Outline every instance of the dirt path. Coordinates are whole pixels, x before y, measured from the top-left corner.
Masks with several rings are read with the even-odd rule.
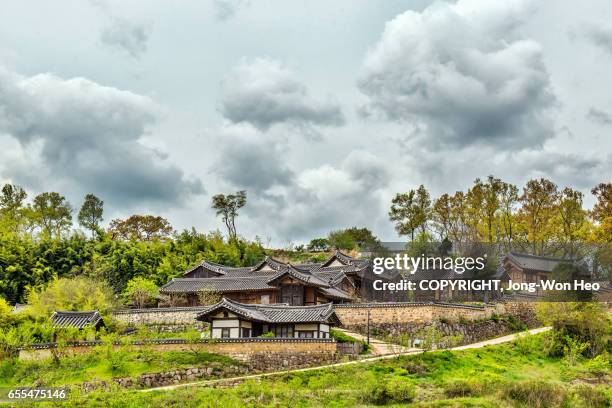
[[[328,365],[289,370],[227,378],[213,380],[209,380],[180,384],[151,388],[143,390],[139,390],[140,392],[163,391],[173,390],[184,387],[205,386],[212,386],[235,382],[270,377],[290,373],[312,371],[364,363],[395,358],[400,355],[409,355],[421,353],[424,350],[416,349],[408,349],[407,351],[375,356],[347,362],[330,364]],[[552,327],[540,327],[542,328],[533,329],[526,331],[484,341],[457,347],[449,350],[460,350],[477,348],[509,342],[514,340],[527,334],[538,334],[550,330]],[[344,331],[348,334],[357,338],[356,333],[348,332]],[[384,350],[381,345],[380,351]]]
[[[416,352],[421,350],[417,348],[411,348],[388,343],[378,339],[371,337],[370,339],[370,343],[372,355],[378,356],[392,354],[405,353]],[[362,341],[367,341],[367,337],[361,334],[344,329],[335,328],[335,330],[342,332],[349,336]]]

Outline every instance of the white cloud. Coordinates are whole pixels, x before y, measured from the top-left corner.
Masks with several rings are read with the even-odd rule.
[[[454,4],[436,2],[422,12],[406,11],[388,22],[378,44],[366,57],[358,84],[361,91],[370,98],[362,112],[383,112],[389,119],[412,124],[424,131],[426,144],[438,147],[445,145],[466,146],[474,143],[495,145],[508,149],[514,149],[540,145],[553,134],[546,115],[556,100],[550,89],[549,75],[544,65],[540,45],[533,40],[523,39],[518,31],[529,10],[522,1],[492,2],[461,0]]]

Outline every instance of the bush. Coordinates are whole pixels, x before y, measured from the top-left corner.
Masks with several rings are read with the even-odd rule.
[[[262,338],[275,338],[275,336],[274,332],[269,331],[269,332],[263,334],[257,337]]]
[[[416,387],[409,381],[402,378],[392,378],[388,380],[383,377],[374,377],[376,378],[364,383],[360,390],[359,400],[365,403],[377,404],[398,403],[404,403],[412,401],[416,395]]]
[[[449,398],[462,397],[477,396],[482,394],[483,390],[483,384],[479,382],[472,381],[464,379],[456,379],[448,382],[444,384],[445,393]]]
[[[564,401],[566,397],[566,392],[564,388],[558,385],[538,380],[531,380],[527,381],[523,381],[508,383],[502,386],[502,392],[503,396],[525,405],[529,407],[538,408],[559,407]]]

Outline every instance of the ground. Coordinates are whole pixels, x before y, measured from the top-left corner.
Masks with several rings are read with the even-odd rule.
[[[512,342],[475,349],[436,351],[390,358],[317,370],[296,372],[246,381],[231,387],[213,387],[199,386],[147,392],[136,391],[97,392],[83,395],[72,393],[70,406],[114,407],[237,407],[241,406],[260,407],[344,407],[381,405],[425,407],[606,407],[612,405],[610,358],[605,354],[594,359],[580,359],[573,365],[563,358],[547,356],[544,351],[546,332],[537,335],[523,336]]]

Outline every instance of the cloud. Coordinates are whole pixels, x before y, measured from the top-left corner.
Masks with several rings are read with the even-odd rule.
[[[388,119],[413,126],[423,135],[422,139],[431,147],[439,148],[443,146],[495,145],[507,149],[518,149],[540,145],[553,134],[547,114],[556,101],[550,87],[549,75],[543,63],[541,47],[537,42],[522,38],[518,31],[529,10],[521,1],[489,2],[461,0],[454,4],[437,2],[420,12],[406,11],[387,23],[381,38],[365,59],[358,83],[359,88],[368,98],[368,103],[360,109],[363,115],[381,113]]]
[[[587,118],[592,121],[601,125],[612,125],[612,116],[608,113],[598,109],[591,107],[593,108],[590,108],[587,114]]]
[[[587,24],[582,26],[581,33],[595,45],[601,48],[607,52],[612,56],[612,25],[606,24]]]
[[[158,120],[162,112],[160,107],[149,98],[126,91],[104,86],[84,78],[65,79],[46,73],[28,77],[0,68],[0,132],[11,136],[27,154],[28,162],[11,164],[2,169],[4,176],[27,186],[38,185],[45,189],[62,186],[79,195],[89,192],[99,194],[108,204],[123,207],[134,205],[152,205],[175,206],[182,204],[185,198],[204,191],[200,180],[188,180],[178,167],[166,165],[158,150],[144,145],[141,139]]]
[[[102,30],[100,37],[102,44],[125,52],[134,58],[138,59],[146,52],[147,46],[152,30],[150,25],[131,22],[124,19],[114,18],[111,24]]]
[[[344,118],[339,104],[331,100],[316,100],[310,97],[306,86],[296,77],[295,73],[275,60],[267,58],[257,58],[251,61],[244,60],[225,77],[222,83],[222,94],[220,102],[220,110],[223,116],[233,123],[248,123],[264,131],[277,124],[286,124],[300,128],[308,129],[313,126],[339,126],[344,124]]]
[[[221,21],[225,21],[230,19],[234,17],[238,10],[248,5],[250,1],[246,0],[213,0],[213,4],[216,18]]]
[[[291,183],[294,173],[286,166],[286,159],[279,144],[273,140],[262,139],[263,135],[258,134],[250,129],[236,127],[225,130],[223,140],[219,142],[221,147],[218,161],[214,167],[214,172],[227,182],[238,188],[256,192],[264,192],[273,187],[279,185],[283,186]]]

